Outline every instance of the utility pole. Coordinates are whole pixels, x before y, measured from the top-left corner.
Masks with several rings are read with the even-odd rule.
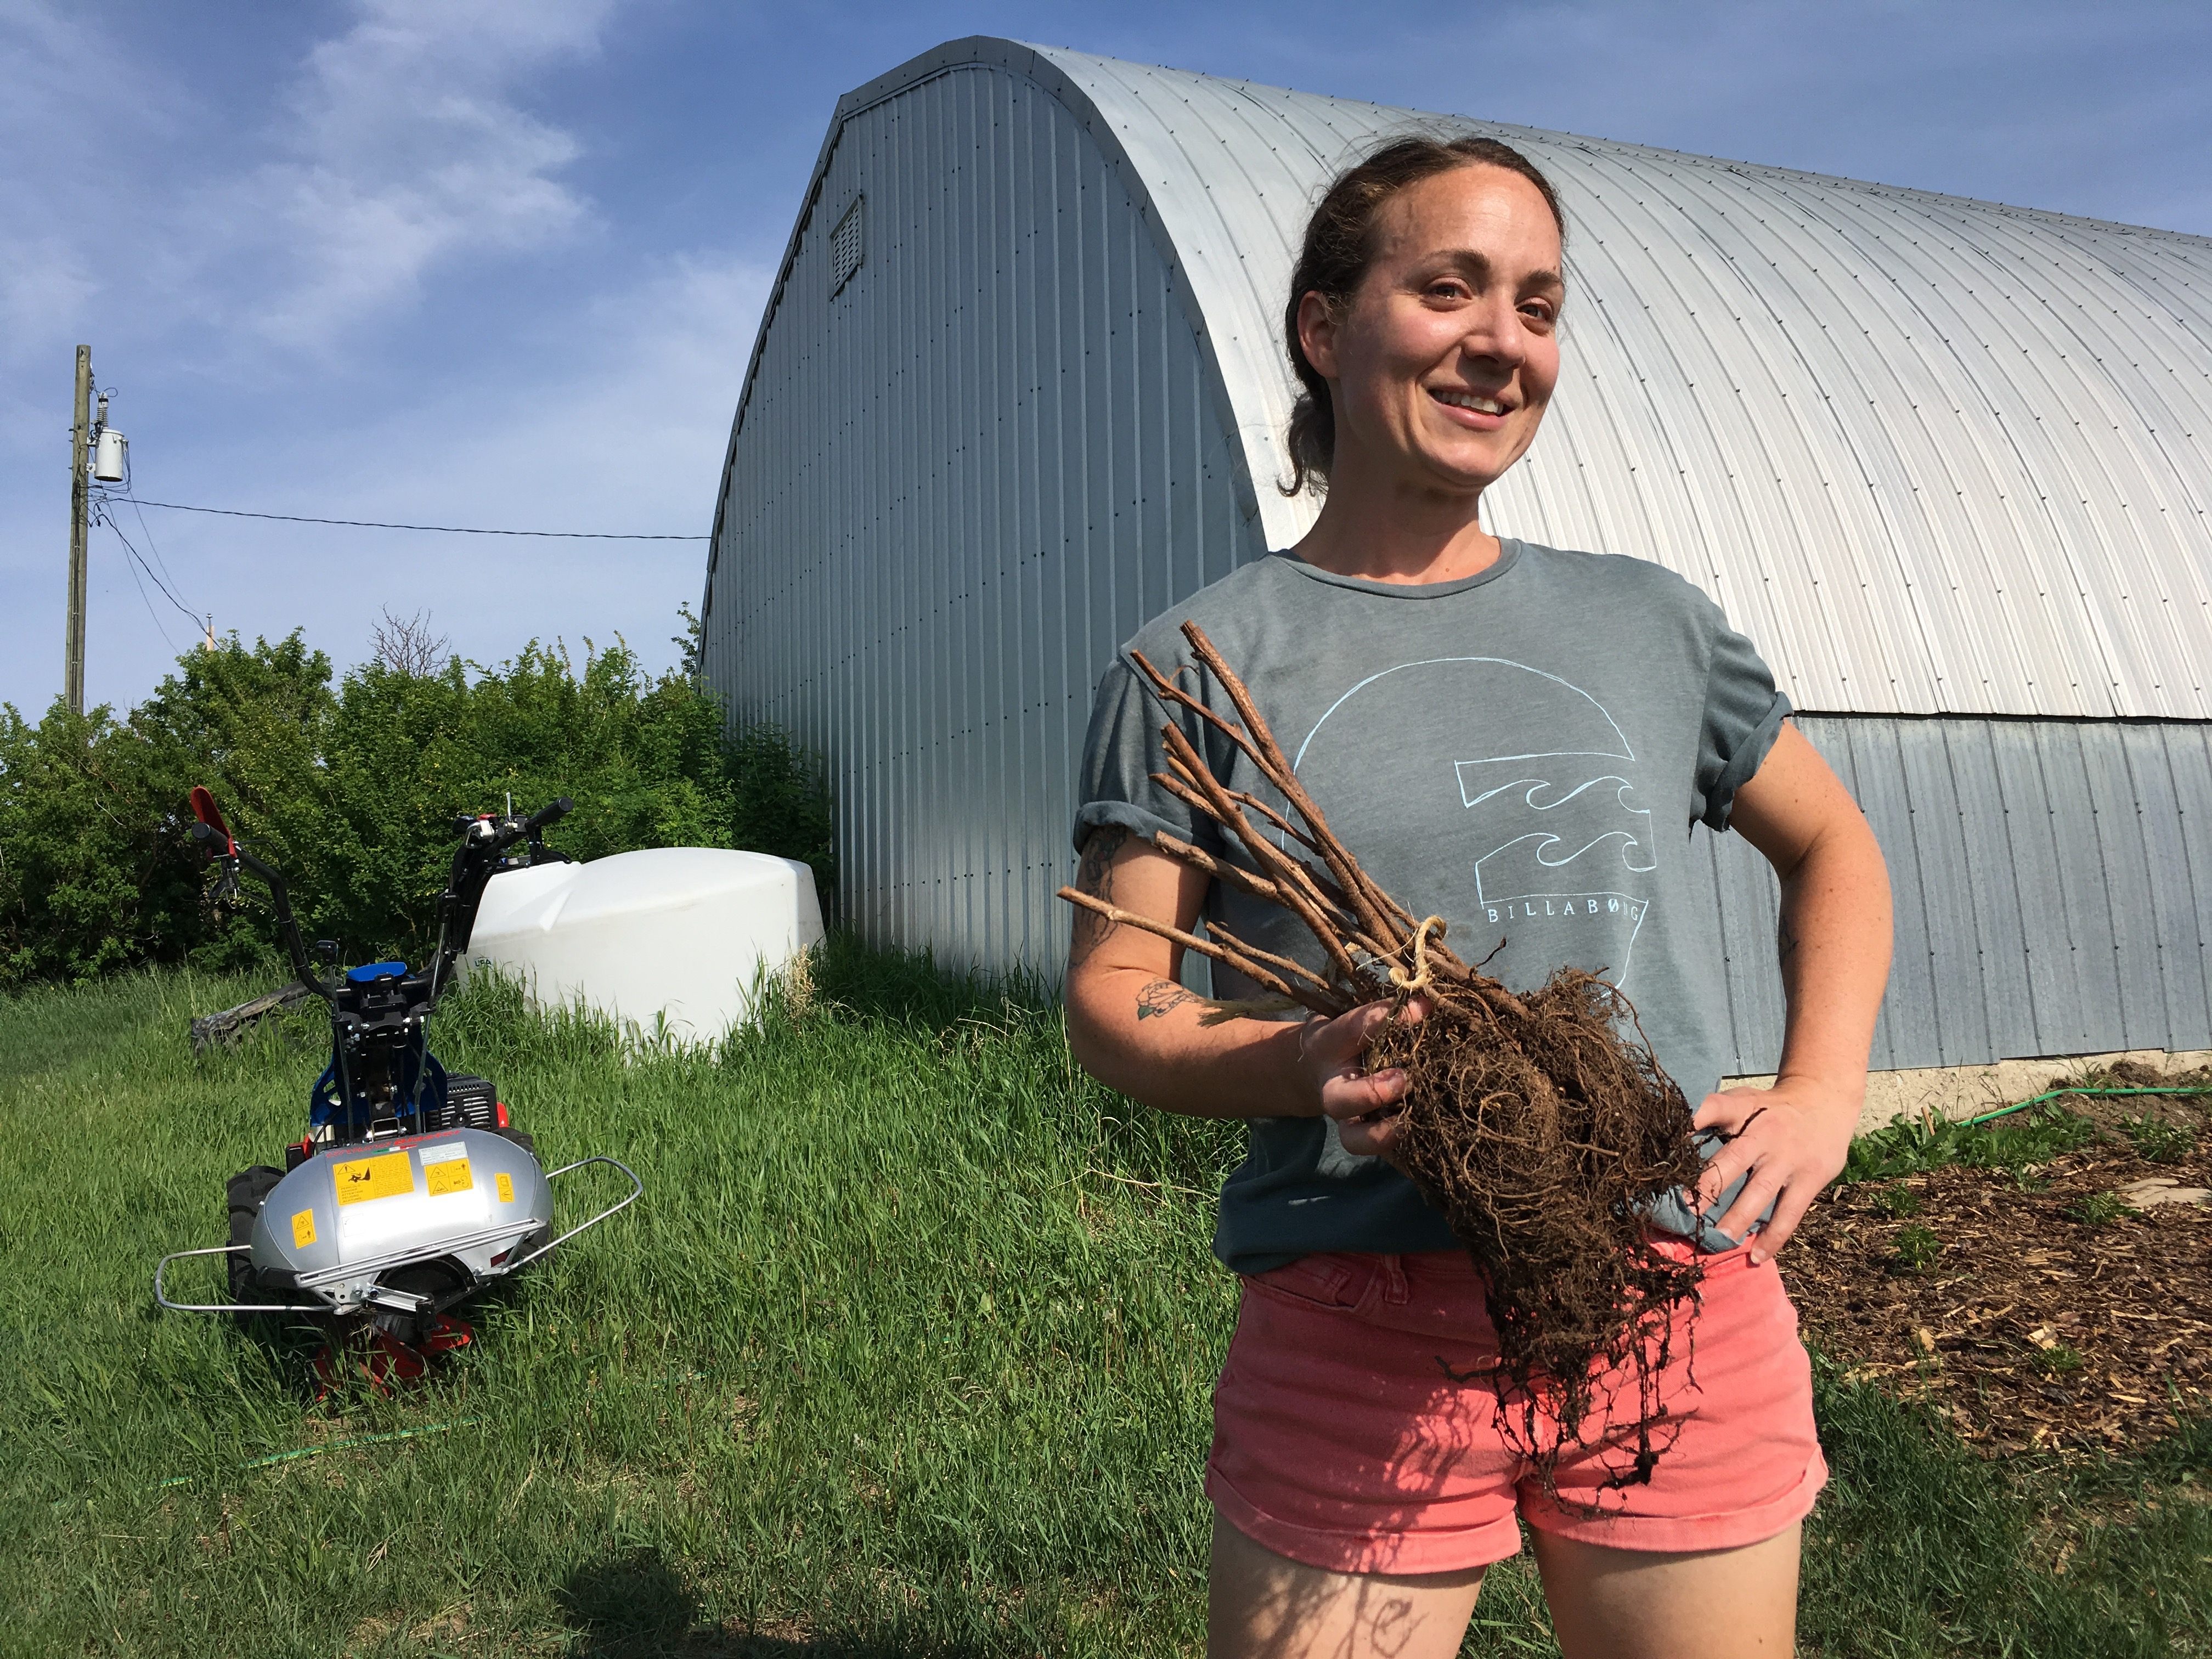
[[[90,433],[93,374],[88,345],[80,344],[76,349],[74,423],[71,431],[71,518],[64,690],[70,713],[82,715],[84,707],[83,691],[89,500],[88,457]]]

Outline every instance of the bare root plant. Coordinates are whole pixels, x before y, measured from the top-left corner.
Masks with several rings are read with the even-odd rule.
[[[1213,924],[1204,939],[1066,887],[1060,898],[1218,961],[1274,994],[1267,1001],[1217,1005],[1214,1020],[1297,1008],[1331,1018],[1371,1001],[1393,1005],[1365,1050],[1370,1071],[1403,1066],[1410,1082],[1399,1109],[1393,1159],[1443,1215],[1481,1273],[1500,1353],[1494,1369],[1449,1379],[1494,1387],[1500,1423],[1549,1491],[1561,1455],[1586,1447],[1603,1468],[1608,1490],[1646,1481],[1680,1428],[1659,1395],[1680,1304],[1695,1299],[1702,1268],[1659,1247],[1644,1220],[1650,1202],[1694,1184],[1703,1169],[1686,1099],[1657,1065],[1625,995],[1583,970],[1561,968],[1540,991],[1519,996],[1444,946],[1440,918],[1420,919],[1367,877],[1302,786],[1243,684],[1194,622],[1182,628],[1199,663],[1225,693],[1238,719],[1231,722],[1137,653],[1134,662],[1164,702],[1189,710],[1240,750],[1290,811],[1224,785],[1176,723],[1163,727],[1170,768],[1154,781],[1235,840],[1249,862],[1230,862],[1165,831],[1153,845],[1217,880],[1290,911],[1319,942],[1324,969],[1262,949]],[[1634,1419],[1618,1408],[1632,1389]]]

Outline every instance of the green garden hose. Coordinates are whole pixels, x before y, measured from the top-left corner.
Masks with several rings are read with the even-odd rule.
[[[483,1418],[472,1417],[408,1429],[357,1437],[275,1453],[241,1462],[235,1466],[240,1470],[251,1470],[336,1451],[428,1436],[483,1422]],[[191,1484],[198,1476],[179,1475],[164,1480],[150,1490],[161,1490]]]
[[[2212,1085],[2191,1085],[2179,1087],[2066,1088],[2052,1089],[2033,1097],[1962,1121],[1965,1127],[1972,1127],[2014,1113],[2044,1102],[2065,1096],[2108,1097],[2148,1095],[2177,1096],[2212,1094]]]

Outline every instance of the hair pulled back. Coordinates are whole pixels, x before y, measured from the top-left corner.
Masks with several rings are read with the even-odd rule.
[[[1334,414],[1328,383],[1308,360],[1300,340],[1298,314],[1304,296],[1316,292],[1334,309],[1347,306],[1374,259],[1374,226],[1382,207],[1399,192],[1428,179],[1468,166],[1492,166],[1519,174],[1539,190],[1565,241],[1564,214],[1552,183],[1528,157],[1504,143],[1472,134],[1449,139],[1414,134],[1391,139],[1335,177],[1309,220],[1285,313],[1285,331],[1290,361],[1302,387],[1289,422],[1287,438],[1293,477],[1281,487],[1285,495],[1325,489],[1334,447]]]

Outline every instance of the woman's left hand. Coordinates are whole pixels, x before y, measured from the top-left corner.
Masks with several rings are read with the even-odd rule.
[[[1741,1176],[1749,1177],[1717,1226],[1731,1237],[1744,1237],[1771,1203],[1774,1212],[1759,1232],[1749,1259],[1755,1266],[1773,1257],[1786,1245],[1813,1200],[1844,1168],[1863,1093],[1805,1079],[1784,1079],[1768,1090],[1735,1088],[1707,1096],[1694,1117],[1697,1128],[1717,1130],[1731,1138],[1708,1164],[1697,1188],[1696,1209],[1704,1210]]]

